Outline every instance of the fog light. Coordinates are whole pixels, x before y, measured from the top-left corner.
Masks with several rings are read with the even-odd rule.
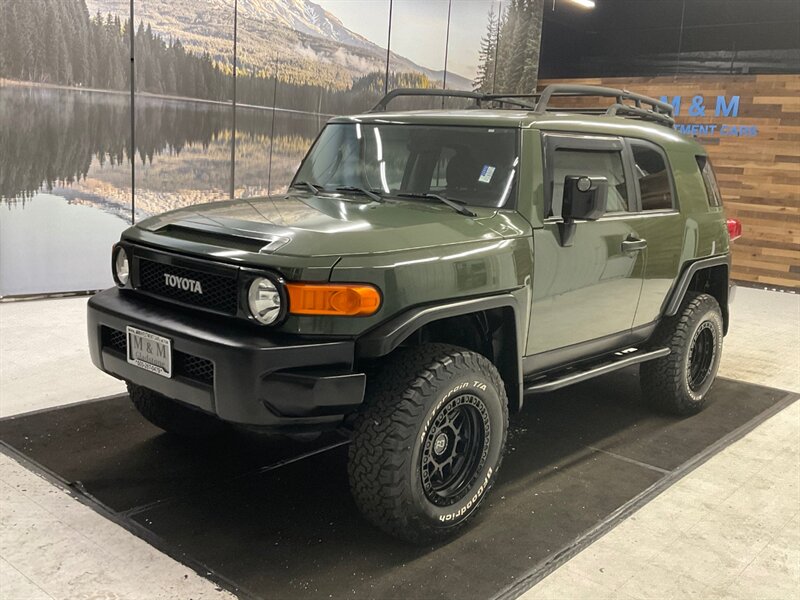
[[[130,272],[128,256],[124,248],[118,246],[114,260],[114,277],[117,283],[121,288],[128,284]]]
[[[281,295],[276,285],[271,279],[264,277],[259,277],[254,280],[249,287],[248,298],[248,304],[252,315],[259,322],[267,325],[276,322],[281,314]]]

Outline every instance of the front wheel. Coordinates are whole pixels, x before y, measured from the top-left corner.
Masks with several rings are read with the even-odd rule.
[[[666,412],[681,415],[696,414],[704,407],[707,395],[715,379],[721,358],[723,338],[723,323],[720,308],[715,298],[707,294],[689,293],[683,302],[680,313],[663,321],[655,340],[655,345],[669,347],[671,352],[668,356],[644,363],[640,367],[641,384],[644,401]]]
[[[508,419],[507,400],[504,385],[495,367],[487,358],[465,349],[443,344],[428,344],[400,351],[369,379],[365,406],[356,423],[349,453],[349,479],[355,501],[366,518],[388,533],[414,543],[427,543],[454,534],[475,511],[496,479],[506,441]]]

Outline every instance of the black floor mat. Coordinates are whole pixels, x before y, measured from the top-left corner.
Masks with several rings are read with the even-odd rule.
[[[792,396],[783,391],[722,379],[715,384],[706,411],[685,420],[655,414],[640,406],[636,369],[631,369],[549,395],[528,397],[523,413],[512,419],[508,450],[499,480],[471,526],[458,538],[437,548],[413,548],[377,532],[360,518],[347,490],[346,449],[338,438],[326,437],[309,444],[268,441],[252,436],[235,435],[213,442],[184,442],[168,436],[143,421],[124,397],[66,407],[0,421],[0,441],[108,509],[122,523],[143,534],[172,555],[203,569],[238,594],[271,598],[491,598],[532,576],[532,571],[652,485],[668,479],[678,468]]]

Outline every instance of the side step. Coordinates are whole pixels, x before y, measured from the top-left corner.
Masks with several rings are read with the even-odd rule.
[[[567,373],[553,378],[546,377],[538,380],[524,388],[524,394],[546,393],[633,365],[666,356],[671,352],[669,348],[661,348],[650,351],[622,351],[614,353],[612,360],[590,366],[583,369],[571,370]]]

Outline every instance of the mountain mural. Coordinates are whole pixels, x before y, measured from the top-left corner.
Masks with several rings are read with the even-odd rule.
[[[279,79],[285,82],[302,85],[316,85],[335,90],[348,89],[358,77],[385,70],[386,49],[347,28],[335,15],[309,0],[238,0],[238,60],[241,71],[262,77],[273,74],[276,61],[279,65]],[[233,25],[232,3],[228,0],[135,0],[135,22],[144,21],[151,25],[154,32],[163,37],[179,38],[188,51],[200,54],[208,52],[213,60],[223,64],[230,64],[232,55]],[[413,72],[424,74],[433,82],[442,82],[444,73],[416,63],[392,52],[391,70],[398,72]],[[129,14],[129,0],[86,0],[90,14],[111,13],[125,19]],[[448,88],[471,89],[471,80],[452,72],[447,75]]]

